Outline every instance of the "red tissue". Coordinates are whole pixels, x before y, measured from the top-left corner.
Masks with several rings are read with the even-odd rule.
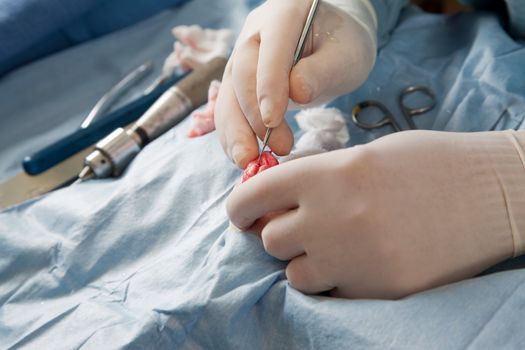
[[[258,157],[250,162],[244,171],[242,175],[242,179],[241,183],[246,181],[252,177],[263,171],[279,164],[279,163],[272,154],[271,152],[263,152],[260,162]]]
[[[242,179],[241,183],[243,183],[252,177],[261,172],[265,170],[274,166],[278,165],[279,163],[271,153],[272,152],[263,152],[261,156],[259,162],[259,157],[249,163],[245,169],[243,173]]]

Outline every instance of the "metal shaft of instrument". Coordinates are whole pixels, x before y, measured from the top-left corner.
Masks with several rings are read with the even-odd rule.
[[[296,65],[300,59],[304,50],[306,44],[306,40],[311,30],[312,26],[320,1],[321,0],[313,0],[312,4],[303,28],[302,32],[295,50],[293,62],[292,67]],[[267,128],[267,130],[263,142],[263,146],[260,153],[259,160],[260,161],[262,154],[266,148],[268,144],[273,128]]]
[[[101,98],[83,121],[81,125],[82,129],[88,128],[95,119],[107,112],[114,103],[126,92],[149,74],[153,68],[153,62],[147,61],[132,71],[123,78],[114,86]]]

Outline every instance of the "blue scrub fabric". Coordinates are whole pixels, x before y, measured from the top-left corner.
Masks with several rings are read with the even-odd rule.
[[[191,140],[185,136],[190,123],[188,119],[146,147],[120,178],[92,181],[55,192],[0,212],[0,348],[105,349],[320,349],[374,349],[397,348],[405,349],[524,348],[525,270],[506,271],[475,278],[416,294],[397,301],[371,300],[347,300],[305,295],[288,286],[284,272],[286,264],[266,254],[257,236],[230,231],[224,205],[229,192],[239,180],[240,173],[224,155],[215,133]],[[388,127],[372,132],[355,127],[347,115],[354,103],[367,99],[380,100],[398,116],[397,95],[408,84],[423,84],[434,89],[438,102],[435,109],[414,119],[419,128],[454,131],[522,129],[525,109],[525,46],[509,37],[493,14],[469,13],[450,17],[426,14],[410,8],[402,12],[400,22],[381,52],[369,80],[357,91],[332,103],[346,113],[351,140],[348,146],[368,142],[393,131]],[[3,126],[0,130],[0,172],[4,178],[19,171],[23,155],[76,128],[98,96],[102,95],[120,74],[152,57],[159,64],[171,48],[170,26],[196,23],[211,27],[231,27],[238,31],[253,2],[194,0],[177,11],[167,11],[141,24],[57,54],[11,73],[0,81],[0,111]],[[150,82],[146,80],[127,97],[132,98]],[[299,137],[292,113],[287,118]]]
[[[81,0],[69,1],[55,0],[0,0],[0,76],[14,68],[43,56],[114,31],[137,22],[158,12],[165,8],[179,5],[188,0],[132,0]]]

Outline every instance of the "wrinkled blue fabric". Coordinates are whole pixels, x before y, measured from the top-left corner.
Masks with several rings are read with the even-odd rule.
[[[51,0],[0,0],[0,75],[22,64],[73,45],[92,39],[129,25],[152,15],[169,6],[179,5],[188,0],[159,0],[155,1],[145,0],[77,0],[73,1]]]
[[[524,348],[525,270],[506,271],[472,279],[417,294],[397,301],[367,300],[347,300],[305,295],[288,286],[283,270],[286,264],[267,255],[257,237],[229,230],[224,205],[229,192],[239,179],[240,173],[223,154],[215,132],[193,140],[184,136],[190,124],[188,119],[146,147],[119,179],[98,180],[66,188],[4,211],[0,213],[0,348],[105,349],[125,348],[214,349],[248,348],[259,349],[374,349],[397,348],[405,349]],[[425,84],[435,91],[438,103],[435,109],[414,119],[419,128],[455,131],[522,129],[525,112],[525,48],[507,35],[494,15],[473,13],[451,16],[429,15],[410,8],[402,13],[399,24],[382,50],[370,78],[359,90],[333,103],[347,114],[355,102],[373,98],[384,103],[398,116],[397,95],[408,84]],[[214,27],[230,26],[238,31],[252,2],[196,0],[183,6],[179,12],[169,11],[136,26],[64,52],[21,69],[0,81],[0,115],[7,116],[0,129],[0,166],[2,175],[17,172],[22,153],[77,127],[91,105],[120,74],[151,56],[159,63],[171,47],[169,28],[176,23],[194,23]],[[349,120],[350,145],[367,142],[393,131],[387,127],[372,133],[355,127]],[[150,82],[146,80],[129,95],[130,99]],[[293,130],[297,130],[290,113]]]

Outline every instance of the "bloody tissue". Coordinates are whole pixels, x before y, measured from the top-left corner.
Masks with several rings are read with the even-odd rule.
[[[279,163],[270,152],[263,152],[260,158],[258,158],[250,162],[245,169],[243,174],[241,183],[243,183],[252,177],[261,172],[265,170],[274,166],[278,165]]]

